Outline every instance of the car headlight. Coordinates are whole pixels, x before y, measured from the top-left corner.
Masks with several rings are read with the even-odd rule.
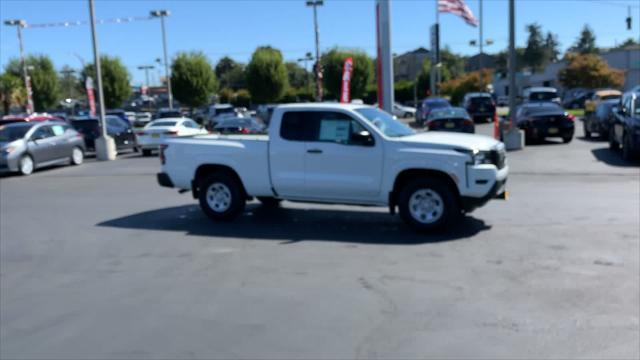
[[[9,146],[2,149],[2,154],[10,154],[17,149],[15,146]]]
[[[477,150],[473,152],[473,159],[474,165],[488,164],[492,164],[492,162],[489,151],[477,151]]]

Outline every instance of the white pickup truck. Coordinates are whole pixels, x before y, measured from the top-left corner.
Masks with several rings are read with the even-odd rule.
[[[506,198],[505,185],[508,173],[504,144],[486,136],[441,132],[416,132],[380,109],[366,105],[311,103],[278,106],[274,111],[269,128],[269,135],[208,135],[168,140],[161,148],[162,172],[157,175],[159,185],[193,192],[205,214],[214,220],[231,220],[242,214],[247,200],[257,198],[265,206],[277,206],[280,200],[378,206],[387,206],[393,215],[397,208],[403,220],[419,230],[441,229],[452,225],[461,214],[483,205],[492,198]]]

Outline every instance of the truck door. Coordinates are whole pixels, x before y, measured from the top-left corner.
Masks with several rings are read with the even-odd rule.
[[[283,197],[303,197],[305,193],[305,154],[306,148],[305,141],[310,138],[312,126],[307,116],[308,112],[300,111],[288,111],[283,113],[278,136],[272,133],[270,140],[269,152],[271,179],[272,184],[276,192]]]
[[[315,111],[312,122],[316,128],[310,141],[306,141],[305,156],[305,193],[308,198],[344,200],[366,200],[377,197],[380,191],[383,165],[383,152],[381,140],[376,142],[374,136],[357,120],[345,113],[333,111]]]

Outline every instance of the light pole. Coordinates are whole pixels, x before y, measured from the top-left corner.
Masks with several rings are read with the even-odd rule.
[[[105,108],[103,91],[101,73],[101,66],[99,54],[95,21],[94,0],[89,0],[89,8],[94,60],[96,76],[97,87],[99,107],[99,120],[101,124],[101,136],[95,140],[96,154],[97,160],[114,160],[116,156],[116,152],[114,139],[108,136],[107,131],[105,112]]]
[[[26,27],[26,21],[19,19],[12,20],[7,20],[3,23],[8,26],[16,26],[19,44],[21,67],[22,67],[24,84],[27,91],[27,103],[26,110],[29,115],[33,112],[33,103],[29,76],[27,72],[26,61],[25,61],[23,40],[22,35],[22,28]]]
[[[307,69],[307,65],[308,61],[313,60],[313,57],[311,53],[309,52],[307,52],[304,58],[300,58],[296,60],[299,62],[304,62],[304,68],[307,76],[307,89],[311,83],[309,75],[310,75],[310,73]]]
[[[315,66],[316,88],[316,101],[318,102],[322,101],[323,94],[322,93],[322,71],[320,61],[319,29],[317,18],[317,7],[323,5],[323,0],[306,0],[306,5],[313,7],[314,24],[315,34],[315,42],[316,62]]]
[[[166,10],[155,10],[150,12],[151,17],[159,17],[161,22],[163,46],[164,57],[165,75],[167,86],[168,99],[169,103],[169,108],[173,110],[173,97],[171,87],[171,80],[169,72],[169,67],[167,58],[167,54],[166,35],[164,18],[170,15],[170,12]]]
[[[154,66],[152,65],[141,65],[137,67],[140,70],[144,70],[145,72],[145,85],[148,89],[149,85],[149,70],[154,69]]]

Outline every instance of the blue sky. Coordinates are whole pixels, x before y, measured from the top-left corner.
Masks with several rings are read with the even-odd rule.
[[[148,0],[97,0],[96,5],[96,18],[101,19],[147,15],[152,9],[166,9],[172,12],[166,23],[170,56],[179,51],[199,50],[204,52],[214,64],[221,56],[228,55],[240,61],[247,62],[255,47],[268,44],[280,49],[287,60],[296,59],[315,48],[311,9],[305,6],[305,0],[217,0],[152,1]],[[635,0],[516,0],[517,43],[522,46],[526,40],[525,25],[534,22],[541,24],[544,30],[557,33],[563,49],[571,45],[584,24],[588,23],[596,32],[598,46],[607,47],[630,37],[640,38],[640,5]],[[325,5],[319,9],[321,50],[335,46],[359,48],[375,55],[375,33],[374,2],[370,0],[325,0]],[[118,56],[129,68],[134,83],[141,84],[145,75],[135,66],[151,63],[162,54],[160,24],[158,20],[119,24],[105,24],[97,26],[101,53]],[[89,26],[24,29],[25,52],[51,55],[56,67],[66,64],[79,69],[82,61],[93,61]],[[391,2],[392,25],[392,51],[398,54],[429,43],[429,28],[435,19],[435,0],[395,0]],[[0,16],[2,20],[20,18],[32,24],[82,20],[88,20],[88,2],[84,0],[0,0]],[[484,0],[484,35],[496,41],[493,46],[486,48],[485,52],[495,52],[506,47],[508,39],[508,2],[504,0]],[[453,51],[464,54],[475,54],[478,50],[468,45],[469,40],[478,38],[478,30],[465,24],[460,18],[450,14],[441,14],[441,44],[450,46]],[[15,28],[2,25],[0,29],[0,65],[4,66],[10,58],[19,56],[18,45]],[[627,5],[632,5],[633,30],[626,30]],[[479,0],[466,0],[469,7],[478,17]],[[159,69],[151,72],[152,82],[158,79]]]

